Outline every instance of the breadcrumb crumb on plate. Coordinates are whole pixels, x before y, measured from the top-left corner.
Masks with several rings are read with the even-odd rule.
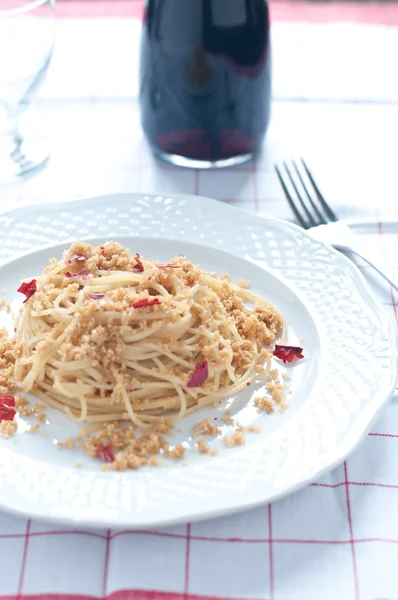
[[[7,439],[11,437],[17,430],[18,426],[17,422],[13,420],[14,421],[0,421],[0,437],[4,439]]]
[[[230,436],[225,436],[223,437],[223,441],[224,445],[231,448],[234,447],[244,445],[246,441],[246,437],[244,433],[240,431],[235,433]]]

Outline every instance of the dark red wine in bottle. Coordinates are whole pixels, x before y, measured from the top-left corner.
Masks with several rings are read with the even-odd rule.
[[[140,71],[140,103],[142,126],[155,156],[174,164],[199,168],[223,167],[241,163],[251,158],[260,149],[269,122],[271,93],[271,66],[268,4],[263,0],[146,0],[141,44]]]

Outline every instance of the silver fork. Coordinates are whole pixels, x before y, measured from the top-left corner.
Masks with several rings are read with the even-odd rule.
[[[285,161],[283,167],[275,165],[275,169],[287,200],[299,225],[306,229],[311,236],[320,241],[327,243],[342,252],[351,252],[360,257],[372,267],[398,292],[398,280],[385,264],[376,261],[360,248],[355,241],[354,235],[348,224],[338,218],[321,193],[313,177],[304,160],[300,159],[300,166],[294,160],[290,168]],[[287,182],[289,182],[294,194],[289,191]]]

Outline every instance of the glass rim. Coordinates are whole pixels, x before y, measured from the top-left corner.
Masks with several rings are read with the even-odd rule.
[[[53,4],[53,0],[31,0],[31,1],[22,6],[14,8],[4,10],[0,9],[0,19],[5,18],[11,17],[26,13],[39,7],[46,4]]]

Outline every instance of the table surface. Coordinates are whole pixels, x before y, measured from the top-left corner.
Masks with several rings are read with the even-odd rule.
[[[253,163],[225,171],[202,171],[178,169],[154,162],[141,132],[137,103],[137,53],[140,22],[133,19],[59,19],[57,45],[49,76],[35,107],[24,118],[49,138],[53,153],[47,168],[19,182],[0,186],[0,210],[116,192],[154,192],[205,195],[260,214],[292,219],[273,170],[274,162],[304,155],[324,193],[341,218],[369,222],[357,229],[359,241],[398,272],[397,152],[398,148],[398,79],[395,75],[398,50],[398,27],[334,22],[320,24],[277,22],[273,28],[275,67],[273,117],[263,152]],[[388,406],[363,443],[347,461],[323,479],[275,504],[237,515],[206,522],[144,532],[78,531],[0,514],[0,598],[19,598],[33,595],[82,598],[88,596],[151,600],[210,597],[273,600],[369,600],[398,598],[398,516],[398,396]],[[367,269],[360,265],[389,316],[397,323],[397,296]]]

